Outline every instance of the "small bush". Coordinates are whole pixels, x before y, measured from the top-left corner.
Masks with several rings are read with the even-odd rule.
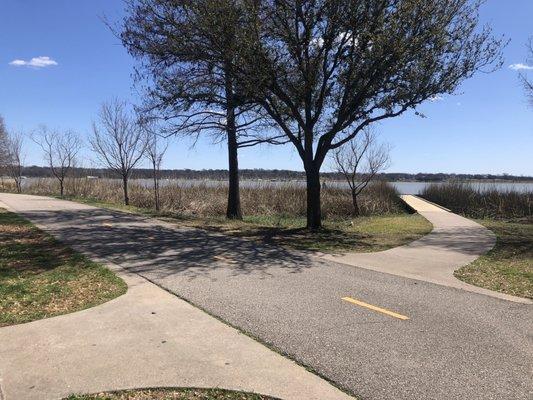
[[[433,184],[426,187],[420,195],[426,199],[450,209],[454,212],[474,218],[513,219],[523,219],[532,220],[533,202],[533,192],[519,192],[514,190],[504,191],[499,190],[495,187],[485,188],[479,186],[477,187],[471,183],[453,181],[440,184]]]

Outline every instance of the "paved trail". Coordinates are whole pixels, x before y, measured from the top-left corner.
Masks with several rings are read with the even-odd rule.
[[[471,285],[461,281],[454,277],[453,273],[458,268],[468,264],[491,249],[496,244],[496,237],[490,230],[475,222],[450,212],[413,195],[403,195],[403,200],[419,213],[433,224],[433,231],[420,239],[403,246],[380,252],[368,253],[322,254],[323,259],[339,262],[350,265],[452,287],[512,301],[532,303],[523,299]]]
[[[264,341],[308,366],[363,399],[530,399],[533,391],[531,376],[533,369],[532,322],[533,310],[531,305],[513,302],[463,290],[314,258],[303,254],[192,229],[181,229],[163,222],[62,201],[26,196],[0,195],[0,199],[59,238],[91,254],[106,258],[147,278]],[[389,310],[410,319],[401,319],[343,300],[347,297]]]

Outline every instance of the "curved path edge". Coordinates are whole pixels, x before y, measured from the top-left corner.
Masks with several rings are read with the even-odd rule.
[[[463,282],[454,276],[454,271],[463,266],[467,265],[493,248],[496,243],[496,237],[494,233],[480,224],[451,212],[444,208],[413,195],[402,195],[402,199],[413,209],[429,221],[433,226],[433,230],[422,238],[402,246],[379,252],[370,253],[316,254],[320,258],[362,268],[460,289],[518,303],[533,304],[531,300],[494,291]]]
[[[217,388],[258,393],[285,400],[348,400],[352,398],[321,378],[295,363],[163,289],[137,274],[127,271],[120,266],[84,251],[91,259],[105,264],[127,283],[129,289],[125,294],[93,308],[23,324],[0,328],[0,400],[50,400],[61,399],[73,393],[89,393],[151,387],[180,387]],[[0,206],[14,212],[18,210],[0,201]],[[46,227],[36,223],[38,227],[46,231]],[[76,204],[76,207],[93,207]]]

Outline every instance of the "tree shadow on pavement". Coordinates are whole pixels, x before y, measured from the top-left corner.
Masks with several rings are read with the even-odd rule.
[[[427,235],[405,246],[406,248],[415,249],[422,249],[449,250],[460,254],[476,256],[484,253],[490,250],[496,244],[496,238],[492,233],[483,227],[479,226],[461,226],[459,227],[453,227],[446,229],[436,229]]]
[[[188,277],[209,276],[211,271],[222,268],[227,269],[231,275],[252,274],[260,274],[267,277],[269,268],[274,267],[283,269],[286,273],[297,273],[312,266],[311,258],[304,254],[279,247],[255,242],[193,228],[181,228],[164,222],[124,213],[101,209],[84,209],[82,210],[50,211],[34,211],[22,213],[25,217],[42,226],[49,232],[64,242],[75,246],[80,251],[112,261],[133,272],[141,274],[149,272],[160,278],[175,274],[184,275]]]

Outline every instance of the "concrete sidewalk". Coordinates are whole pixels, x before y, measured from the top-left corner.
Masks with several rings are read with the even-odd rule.
[[[403,200],[411,207],[433,224],[432,232],[418,240],[412,242],[406,245],[380,252],[366,253],[320,254],[319,258],[381,272],[456,288],[515,302],[531,304],[530,300],[493,291],[465,283],[454,277],[453,272],[460,267],[470,263],[493,248],[496,242],[496,237],[490,230],[475,222],[441,208],[413,195],[403,195]]]
[[[60,399],[74,393],[85,393],[132,388],[165,386],[206,388],[213,387],[255,392],[286,400],[347,400],[351,398],[322,379],[250,338],[137,275],[112,266],[130,287],[125,295],[99,306],[79,312],[0,329],[0,400],[45,400]],[[41,210],[47,210],[52,203],[44,201]],[[66,207],[73,203],[61,202]]]

